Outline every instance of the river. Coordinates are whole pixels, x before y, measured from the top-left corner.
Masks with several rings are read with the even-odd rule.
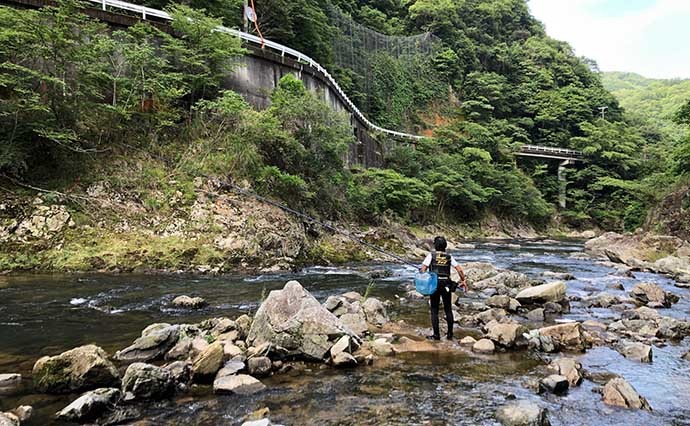
[[[654,348],[654,360],[650,365],[628,360],[607,347],[596,347],[576,356],[589,373],[614,373],[625,377],[652,405],[654,412],[617,409],[602,404],[600,395],[592,391],[598,386],[587,380],[564,396],[538,396],[524,384],[547,375],[546,358],[525,351],[477,357],[470,352],[405,354],[378,360],[373,366],[341,371],[312,364],[300,374],[277,375],[261,380],[269,387],[265,393],[246,397],[213,395],[209,386],[198,386],[172,400],[134,407],[149,425],[239,425],[244,414],[268,406],[273,422],[289,425],[366,424],[493,425],[495,409],[515,398],[533,400],[548,408],[552,425],[690,425],[690,362],[680,358],[690,347],[688,340]],[[0,373],[20,373],[29,378],[33,363],[42,355],[54,355],[82,344],[95,343],[111,354],[131,343],[147,325],[157,322],[189,323],[216,316],[234,317],[255,311],[263,295],[292,279],[298,279],[317,299],[324,301],[328,296],[354,290],[364,293],[369,282],[367,271],[386,269],[390,276],[376,280],[371,295],[394,302],[389,311],[392,320],[403,319],[428,334],[428,309],[424,303],[397,302],[404,293],[400,285],[411,280],[414,270],[393,263],[335,268],[311,267],[299,273],[261,276],[115,275],[21,275],[0,277]],[[508,244],[479,241],[474,249],[453,252],[460,261],[482,261],[540,278],[545,271],[570,272],[576,279],[567,282],[569,295],[586,296],[603,291],[624,296],[637,282],[654,282],[682,297],[680,302],[660,314],[686,319],[690,310],[688,290],[674,287],[672,281],[660,275],[636,272],[634,278],[620,276],[611,266],[576,255],[584,249],[579,242],[512,241]],[[74,399],[75,395],[53,396],[32,394],[29,383],[20,395],[0,396],[0,412],[24,404],[32,405],[36,411],[29,425],[54,425],[53,414]],[[617,318],[621,313],[606,309],[586,309],[573,301],[572,312],[562,318],[576,320]],[[202,296],[210,305],[199,312],[169,308],[169,302],[180,294]],[[623,283],[624,291],[605,288],[611,283]]]

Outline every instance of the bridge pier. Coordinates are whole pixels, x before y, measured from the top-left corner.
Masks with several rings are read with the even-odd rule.
[[[561,209],[566,209],[566,191],[568,182],[565,174],[567,166],[574,164],[574,160],[563,160],[558,167],[559,194],[559,205]]]

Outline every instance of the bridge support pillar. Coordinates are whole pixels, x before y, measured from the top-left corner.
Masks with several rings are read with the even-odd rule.
[[[559,192],[559,205],[561,209],[566,209],[566,190],[568,182],[565,175],[566,167],[575,163],[571,160],[563,160],[559,165],[558,170]]]

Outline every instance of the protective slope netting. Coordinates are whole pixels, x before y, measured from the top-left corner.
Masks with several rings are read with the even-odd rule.
[[[334,62],[336,66],[342,69],[351,71],[352,86],[349,91],[353,92],[355,100],[364,111],[369,112],[374,108],[371,98],[372,90],[376,91],[376,78],[380,78],[380,69],[383,64],[390,65],[392,60],[400,68],[412,74],[411,77],[420,78],[429,77],[424,75],[425,71],[424,67],[419,66],[420,62],[431,60],[441,44],[439,38],[430,33],[426,33],[410,36],[391,36],[379,33],[355,22],[353,18],[334,7],[329,7],[328,12],[331,22],[336,29],[333,41]]]

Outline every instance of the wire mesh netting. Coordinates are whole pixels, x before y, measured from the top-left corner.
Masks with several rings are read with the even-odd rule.
[[[353,18],[335,7],[329,7],[328,12],[332,24],[335,28],[333,40],[334,63],[339,68],[352,71],[355,86],[353,90],[362,92],[359,97],[360,107],[365,111],[369,111],[371,107],[367,94],[371,93],[372,86],[376,77],[376,66],[381,63],[384,56],[388,62],[392,59],[413,72],[419,78],[424,78],[422,68],[417,66],[421,60],[430,60],[441,45],[439,38],[428,32],[411,36],[391,36],[380,33],[355,22]]]

